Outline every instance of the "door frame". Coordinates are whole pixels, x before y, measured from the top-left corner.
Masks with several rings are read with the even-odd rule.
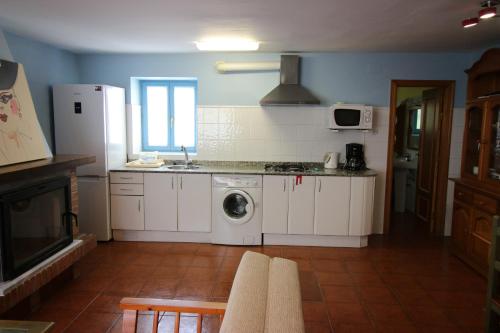
[[[443,110],[440,127],[440,138],[439,149],[437,182],[433,197],[435,210],[434,224],[430,226],[430,233],[437,235],[443,235],[444,231],[446,204],[446,197],[448,181],[448,172],[453,112],[455,89],[455,80],[391,80],[389,120],[387,161],[386,172],[385,197],[384,208],[384,233],[388,233],[390,229],[392,206],[393,174],[394,141],[397,100],[397,89],[400,87],[438,87],[444,90],[442,110]]]

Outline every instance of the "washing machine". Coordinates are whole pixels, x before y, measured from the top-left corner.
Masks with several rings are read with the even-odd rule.
[[[239,245],[262,245],[262,176],[254,175],[213,175],[212,180],[212,243],[216,244]]]

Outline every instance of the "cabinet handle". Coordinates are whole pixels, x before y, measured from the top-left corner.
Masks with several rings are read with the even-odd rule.
[[[319,187],[318,192],[321,192],[322,184],[321,179],[319,179]]]
[[[174,188],[174,178],[172,175],[171,180],[171,187],[173,191]]]
[[[126,188],[121,188],[118,190],[123,191],[132,191],[132,189]]]
[[[138,210],[140,213],[141,209],[141,202],[139,198],[138,203]]]
[[[182,191],[183,187],[183,178],[181,175],[180,180],[180,188]]]
[[[125,180],[129,180],[134,178],[132,177],[126,177],[121,176],[118,178]]]
[[[292,190],[294,193],[295,189],[295,181],[293,181],[292,184]]]
[[[283,192],[287,191],[286,190],[286,179],[283,179]]]

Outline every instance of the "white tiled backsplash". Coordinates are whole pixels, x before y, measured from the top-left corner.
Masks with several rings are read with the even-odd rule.
[[[327,128],[327,114],[328,108],[300,106],[294,107],[215,107],[198,107],[198,146],[196,159],[204,160],[287,161],[322,161],[325,152],[340,152],[344,158],[346,143],[355,142],[364,144],[368,142],[366,149],[367,159],[380,157],[386,154],[387,126],[383,126],[379,130],[375,124],[375,131],[368,133],[357,131],[347,131],[336,133]],[[386,119],[387,109],[383,108],[375,111],[375,119],[382,118]]]

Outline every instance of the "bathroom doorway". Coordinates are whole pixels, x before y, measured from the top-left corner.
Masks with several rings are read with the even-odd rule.
[[[441,236],[444,232],[444,225],[450,138],[454,90],[454,81],[422,81],[394,80],[391,86],[391,97],[386,187],[384,221],[384,232],[413,231],[419,230]]]

